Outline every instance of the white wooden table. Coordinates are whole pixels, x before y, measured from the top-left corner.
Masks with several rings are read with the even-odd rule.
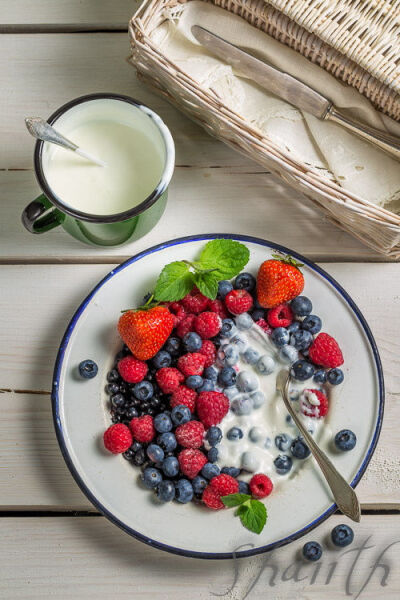
[[[227,599],[246,598],[330,598],[360,597],[396,599],[400,594],[400,579],[397,567],[400,557],[400,467],[400,317],[400,269],[326,221],[316,209],[299,194],[277,182],[260,167],[216,141],[137,81],[134,71],[124,60],[128,53],[127,22],[134,10],[134,2],[123,0],[0,0],[0,175],[1,197],[0,240],[0,322],[0,503],[0,597],[5,599],[53,597],[59,599],[147,598],[202,599],[218,594]],[[349,291],[369,321],[381,353],[386,379],[386,414],[378,449],[358,489],[364,515],[356,529],[357,541],[351,550],[369,540],[350,573],[356,553],[327,551],[319,569],[295,562],[301,541],[272,554],[241,561],[214,562],[180,558],[153,549],[125,535],[96,512],[76,485],[62,459],[53,431],[50,402],[52,368],[60,338],[74,309],[92,287],[114,264],[147,247],[174,237],[207,232],[235,232],[263,237],[293,248],[321,264]],[[83,247],[60,230],[34,237],[24,230],[19,220],[23,207],[39,193],[32,168],[33,143],[25,129],[23,117],[31,113],[45,117],[70,98],[98,91],[110,91],[132,95],[157,110],[169,126],[176,142],[176,168],[166,214],[155,229],[139,241],[115,250]],[[321,539],[341,517],[334,516],[308,538]],[[382,551],[393,542],[382,559],[383,567],[372,568]]]

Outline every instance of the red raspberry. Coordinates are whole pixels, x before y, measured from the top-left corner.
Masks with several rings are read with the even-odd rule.
[[[229,409],[229,400],[223,393],[214,391],[210,391],[206,392],[201,392],[198,396],[196,403],[196,408],[198,416],[206,429],[221,422],[223,418],[227,413]]]
[[[147,364],[143,361],[137,359],[132,356],[126,356],[119,361],[117,367],[120,374],[123,380],[129,383],[137,383],[142,381],[146,375],[148,370]]]
[[[116,424],[112,425],[104,432],[103,439],[105,448],[114,454],[122,453],[126,451],[132,444],[133,440],[131,432],[127,426],[121,423]]]
[[[209,310],[217,314],[222,319],[224,319],[228,317],[228,313],[222,301],[218,299],[209,302],[208,307]]]
[[[225,508],[225,506],[220,498],[219,493],[214,490],[210,484],[204,490],[202,496],[202,500],[207,507],[216,510]]]
[[[259,319],[256,323],[265,333],[270,334],[272,333],[272,329],[271,328],[265,319]]]
[[[181,446],[185,448],[200,448],[202,444],[205,431],[202,423],[198,421],[193,420],[179,426],[175,431],[175,435],[176,439]]]
[[[222,323],[221,319],[217,314],[212,312],[207,311],[202,313],[195,318],[194,323],[195,331],[199,334],[202,339],[207,339],[211,338],[215,336],[220,332]]]
[[[194,330],[194,323],[195,315],[191,314],[184,316],[183,318],[178,325],[176,331],[177,335],[181,338],[183,338],[187,333],[195,331]]]
[[[239,489],[239,485],[236,479],[231,476],[227,474],[221,474],[211,479],[210,484],[213,490],[221,496],[238,493]]]
[[[202,294],[196,287],[191,292],[180,301],[186,312],[191,313],[198,314],[202,312],[207,308],[209,303],[209,299]]]
[[[203,354],[197,353],[188,353],[183,355],[178,359],[177,366],[178,368],[184,376],[186,378],[193,375],[200,375],[203,373],[206,360],[206,358]]]
[[[187,406],[192,413],[195,411],[195,406],[196,402],[197,394],[195,390],[191,389],[184,385],[182,385],[176,390],[175,390],[170,399],[170,404],[171,408],[178,406],[183,405]]]
[[[301,412],[305,415],[309,417],[316,418],[320,418],[325,416],[328,412],[329,407],[329,403],[327,397],[321,391],[314,389],[305,389],[302,393],[300,397],[300,406]]]
[[[215,346],[211,340],[204,340],[202,346],[202,347],[199,351],[199,353],[205,356],[206,360],[204,367],[206,368],[214,364],[216,357],[216,350]]]
[[[225,297],[225,304],[227,308],[232,314],[237,315],[248,311],[252,308],[253,304],[253,299],[249,292],[243,289],[234,289],[229,292]]]
[[[273,484],[270,478],[264,474],[255,474],[250,481],[249,485],[251,493],[255,498],[263,498],[267,496],[272,492],[273,488]]]
[[[177,327],[182,320],[187,316],[187,314],[184,308],[180,303],[176,302],[172,302],[170,303],[166,303],[166,305],[171,313],[172,313],[175,319],[174,327]]]
[[[343,355],[339,346],[335,339],[326,333],[319,333],[312,344],[309,349],[309,357],[315,364],[327,368],[336,368],[344,363]]]
[[[268,311],[267,318],[269,325],[275,328],[280,327],[288,327],[293,321],[293,312],[288,304],[281,304],[273,308]]]
[[[156,373],[156,380],[158,384],[162,391],[166,394],[172,393],[177,390],[179,386],[185,379],[181,372],[177,369],[172,367],[165,367],[160,369]]]
[[[148,443],[152,441],[155,436],[155,431],[153,423],[153,418],[149,415],[145,415],[143,416],[134,418],[130,421],[129,426],[132,433],[133,437],[136,441],[144,443]]]
[[[190,479],[193,479],[201,470],[207,462],[206,456],[198,449],[186,448],[179,453],[178,458],[180,469],[183,475],[184,475]]]

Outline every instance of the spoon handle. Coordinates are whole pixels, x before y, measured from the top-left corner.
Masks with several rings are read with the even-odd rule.
[[[336,503],[341,512],[350,518],[354,521],[359,522],[361,514],[359,501],[354,490],[344,478],[337,470],[331,461],[316,443],[303,424],[292,407],[288,395],[288,388],[290,380],[290,376],[288,376],[285,385],[281,389],[282,396],[286,407],[305,440],[309,448],[325,477],[334,497]]]
[[[38,139],[59,145],[70,150],[75,151],[77,150],[78,146],[66,138],[43,119],[39,117],[26,117],[25,122],[27,127],[32,136]]]

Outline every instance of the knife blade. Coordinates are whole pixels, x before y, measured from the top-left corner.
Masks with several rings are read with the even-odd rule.
[[[332,105],[328,99],[294,77],[277,69],[253,56],[215,34],[200,26],[194,25],[191,29],[193,35],[202,45],[210,50],[214,55],[230,65],[238,72],[254,81],[272,93],[300,109],[312,114],[323,120]]]

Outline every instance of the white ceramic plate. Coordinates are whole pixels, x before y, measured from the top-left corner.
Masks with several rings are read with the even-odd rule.
[[[383,415],[384,394],[381,364],[374,340],[364,318],[347,293],[326,272],[294,252],[261,239],[225,234],[213,234],[173,240],[136,255],[109,273],[94,289],[79,307],[69,325],[60,347],[55,367],[52,396],[54,420],[59,443],[66,462],[78,484],[89,499],[105,516],[128,533],[150,545],[175,553],[204,558],[230,558],[236,550],[236,556],[247,556],[276,548],[302,536],[320,523],[335,510],[331,495],[313,459],[309,459],[296,477],[267,498],[268,522],[260,536],[243,528],[231,510],[214,512],[191,503],[184,505],[172,502],[166,505],[155,505],[150,494],[139,487],[136,481],[139,471],[120,456],[112,456],[102,448],[102,433],[110,423],[105,391],[106,376],[120,343],[115,327],[122,310],[137,305],[145,293],[152,288],[163,266],[175,260],[194,259],[206,241],[220,236],[240,240],[248,246],[252,257],[246,269],[256,274],[259,264],[268,258],[274,249],[280,249],[304,263],[305,294],[312,299],[316,313],[322,317],[325,330],[337,338],[345,356],[345,380],[328,416],[330,434],[321,437],[318,441],[353,487],[358,483],[374,451],[379,434]],[[340,454],[332,453],[332,433],[347,427],[357,433],[358,443],[353,451]],[[85,381],[76,376],[77,365],[86,358],[94,359],[100,368],[96,378]]]

